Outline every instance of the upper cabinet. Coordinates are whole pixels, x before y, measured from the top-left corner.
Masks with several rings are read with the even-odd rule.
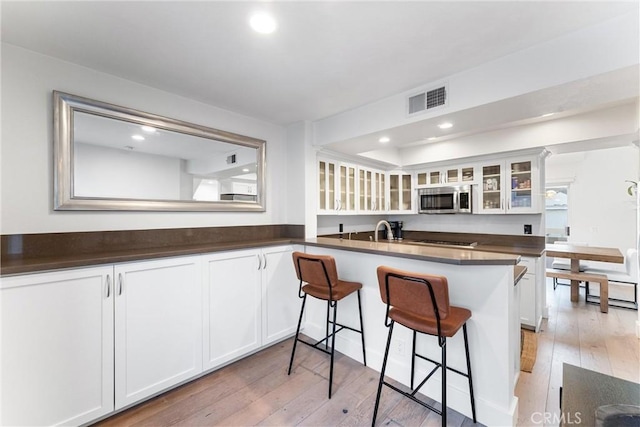
[[[352,213],[356,211],[356,166],[340,162],[325,160],[318,160],[318,213]]]
[[[394,213],[414,213],[413,192],[414,187],[412,183],[412,178],[411,174],[403,172],[393,172],[388,174],[389,184],[389,212]]]
[[[479,165],[481,181],[478,191],[478,213],[540,213],[542,208],[539,199],[541,192],[540,186],[538,157],[515,158],[483,163]]]
[[[362,167],[358,167],[358,202],[357,211],[361,213],[372,212],[386,211],[387,201],[386,190],[386,177],[383,171]]]
[[[451,185],[472,184],[475,178],[475,171],[473,165],[459,166],[454,165],[452,166],[429,169],[424,172],[419,172],[417,175],[417,186],[436,186],[446,184]]]

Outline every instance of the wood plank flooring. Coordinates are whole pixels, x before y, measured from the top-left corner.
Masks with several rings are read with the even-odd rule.
[[[343,355],[336,354],[334,378],[334,393],[331,400],[327,399],[329,364],[328,356],[302,345],[298,348],[291,377],[286,374],[292,343],[290,339],[100,422],[98,426],[237,426],[260,425],[285,426],[370,426],[379,373]],[[598,306],[584,303],[584,289],[579,303],[571,303],[568,286],[560,286],[554,291],[549,280],[548,287],[548,301],[551,305],[549,319],[544,321],[542,330],[538,337],[538,354],[532,373],[521,372],[516,394],[519,398],[519,426],[559,425],[559,390],[562,379],[562,366],[565,362],[640,383],[640,345],[635,333],[636,311],[611,308],[608,314],[600,313]],[[439,416],[384,387],[377,425],[422,426],[441,425]],[[447,422],[451,426],[473,426],[473,421],[450,409]],[[429,402],[438,408],[439,403]]]
[[[640,342],[635,333],[635,323],[638,318],[638,311],[610,307],[609,313],[600,313],[598,305],[584,303],[584,288],[580,289],[580,301],[574,304],[570,300],[570,286],[559,286],[553,291],[551,279],[547,280],[547,301],[550,306],[549,319],[543,321],[542,329],[538,336],[538,349],[536,362],[531,373],[521,372],[519,381],[516,388],[516,394],[519,398],[519,426],[558,426],[560,417],[559,400],[559,391],[562,381],[562,367],[564,362],[638,383],[640,379]],[[624,298],[631,297],[632,287],[615,289],[615,292],[629,293]]]

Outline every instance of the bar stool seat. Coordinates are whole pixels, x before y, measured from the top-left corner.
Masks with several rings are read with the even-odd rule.
[[[360,334],[363,354],[363,363],[366,367],[366,357],[360,293],[362,283],[340,280],[338,277],[335,259],[328,255],[313,255],[300,252],[293,252],[293,260],[297,276],[300,282],[298,291],[302,304],[290,361],[288,371],[290,376],[294,359],[297,343],[300,342],[325,353],[331,356],[330,364],[329,387],[328,396],[330,400],[332,395],[333,372],[336,334],[344,329],[347,329]],[[300,331],[307,295],[327,302],[326,337],[314,343],[311,343],[299,338]],[[337,322],[337,314],[338,302],[353,293],[357,293],[360,325],[360,330]],[[331,350],[327,349],[330,337],[331,339]],[[330,319],[330,312],[333,308],[333,320]],[[332,330],[329,334],[329,325],[332,325]],[[324,342],[325,348],[319,348]]]
[[[408,328],[425,334],[438,336],[438,321],[434,318],[429,318],[420,316],[393,308],[389,309],[389,317],[393,320]],[[441,336],[452,337],[458,332],[460,328],[472,315],[471,311],[467,309],[458,307],[450,307],[450,312],[446,319],[440,319]]]
[[[472,317],[472,312],[466,308],[451,306],[449,302],[448,282],[446,277],[426,274],[414,273],[380,265],[377,270],[381,299],[386,305],[386,313],[385,324],[389,330],[378,387],[372,422],[373,427],[376,421],[383,384],[419,404],[441,415],[442,426],[446,426],[447,398],[447,369],[468,378],[471,408],[474,424],[476,420],[476,415],[466,323]],[[410,387],[412,392],[407,392],[385,381],[385,373],[395,322],[412,330],[413,337]],[[461,328],[463,332],[467,369],[466,373],[448,366],[446,359],[446,348],[447,338],[453,337]],[[416,394],[437,369],[441,369],[442,399],[440,410],[417,398]],[[416,352],[416,341],[417,333],[435,336],[441,349],[441,361],[439,362]],[[436,365],[414,389],[415,363],[417,357]]]

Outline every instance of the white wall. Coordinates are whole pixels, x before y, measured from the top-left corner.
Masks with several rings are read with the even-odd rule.
[[[569,224],[571,228],[570,241],[587,242],[593,246],[616,247],[625,252],[627,248],[636,247],[637,229],[637,207],[635,198],[627,194],[628,180],[637,181],[640,174],[640,166],[638,160],[638,148],[630,145],[625,147],[588,151],[581,153],[552,155],[547,160],[547,183],[570,181],[569,192]]]
[[[0,234],[109,230],[275,224],[288,222],[287,200],[289,185],[287,179],[288,157],[284,128],[159,90],[3,43],[2,47],[1,104],[2,122],[1,139]],[[90,98],[265,140],[267,141],[267,175],[266,212],[260,213],[83,212],[53,211],[53,119],[51,93],[54,89]]]

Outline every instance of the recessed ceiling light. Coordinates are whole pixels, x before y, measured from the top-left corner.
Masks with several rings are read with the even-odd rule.
[[[449,122],[444,122],[442,123],[441,123],[437,126],[441,129],[448,129],[454,126],[453,125],[453,124]]]
[[[437,137],[433,136],[435,137],[430,137],[426,139],[429,141],[431,141],[437,139]]]
[[[388,143],[390,140],[390,138],[386,136],[382,136],[384,137],[379,138],[379,142],[382,143]]]
[[[246,172],[244,173],[249,172],[249,169],[248,168],[244,168],[243,170],[242,168],[242,172]]]
[[[157,129],[151,126],[141,126],[141,128],[144,132],[149,133],[155,133]]]
[[[263,34],[268,34],[272,33],[276,30],[277,26],[275,19],[270,15],[264,12],[257,12],[252,15],[250,19],[250,25],[254,31]]]
[[[132,139],[139,141],[141,141],[145,139],[144,136],[136,134],[137,135],[132,135]]]
[[[548,117],[553,115],[556,113],[550,112],[552,113],[547,113],[542,115],[541,117]]]

